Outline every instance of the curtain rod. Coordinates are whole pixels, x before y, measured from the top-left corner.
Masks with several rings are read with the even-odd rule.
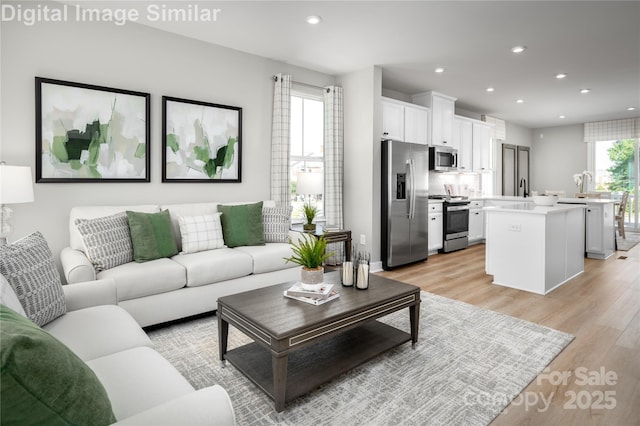
[[[309,84],[295,81],[292,80],[292,83],[313,88],[324,90],[326,90],[327,93],[330,93],[331,89],[327,87],[327,88]],[[273,79],[276,83],[278,80],[278,76],[274,74]]]

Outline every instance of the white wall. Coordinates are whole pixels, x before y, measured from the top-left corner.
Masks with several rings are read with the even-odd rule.
[[[541,192],[545,190],[564,190],[567,196],[572,196],[578,190],[573,181],[573,175],[587,169],[587,144],[583,142],[583,124],[568,126],[534,129],[532,133],[531,171],[532,175],[532,182],[531,189]]]
[[[291,74],[295,81],[322,86],[335,83],[335,77],[287,65],[283,63],[167,33],[132,23],[119,27],[109,23],[39,23],[30,27],[18,22],[3,22],[0,29],[1,57],[1,106],[0,159],[10,164],[31,166],[35,176],[35,76],[92,84],[151,93],[151,183],[132,183],[34,184],[35,202],[12,206],[15,212],[15,229],[11,241],[39,229],[48,240],[55,256],[68,242],[68,212],[73,205],[118,205],[123,204],[258,200],[270,197],[270,148],[273,75],[279,72]],[[205,184],[161,183],[161,99],[165,95],[243,107],[242,183],[209,183]]]
[[[381,70],[375,66],[366,69],[339,76],[338,83],[344,89],[344,156],[345,161],[344,180],[344,210],[345,226],[352,231],[354,249],[370,251],[373,261],[380,261],[380,189],[381,149],[380,138],[375,135],[381,135],[381,115],[379,103],[381,91]],[[365,235],[366,244],[359,247],[360,235]]]

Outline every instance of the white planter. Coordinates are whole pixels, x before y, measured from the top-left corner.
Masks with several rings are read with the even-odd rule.
[[[301,270],[301,285],[304,290],[313,291],[319,291],[323,284],[324,280],[324,271],[322,267],[314,269],[303,268]]]

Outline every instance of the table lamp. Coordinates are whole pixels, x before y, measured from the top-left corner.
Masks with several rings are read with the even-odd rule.
[[[30,167],[22,166],[12,166],[8,165],[4,162],[0,162],[0,245],[7,244],[7,236],[12,232],[13,227],[10,221],[13,214],[12,210],[5,205],[30,202],[34,201],[32,178]]]
[[[323,188],[324,177],[322,173],[309,171],[302,171],[297,173],[296,189],[296,193],[305,197],[305,202],[303,208],[308,223],[302,226],[306,230],[315,230],[315,225],[311,223],[315,216],[316,211],[315,207],[311,203],[311,196],[314,195],[322,194]]]

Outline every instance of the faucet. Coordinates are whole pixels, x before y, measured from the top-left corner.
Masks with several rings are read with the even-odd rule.
[[[523,196],[526,198],[529,194],[528,192],[526,179],[524,177],[520,179],[519,186],[521,188],[523,188]]]

